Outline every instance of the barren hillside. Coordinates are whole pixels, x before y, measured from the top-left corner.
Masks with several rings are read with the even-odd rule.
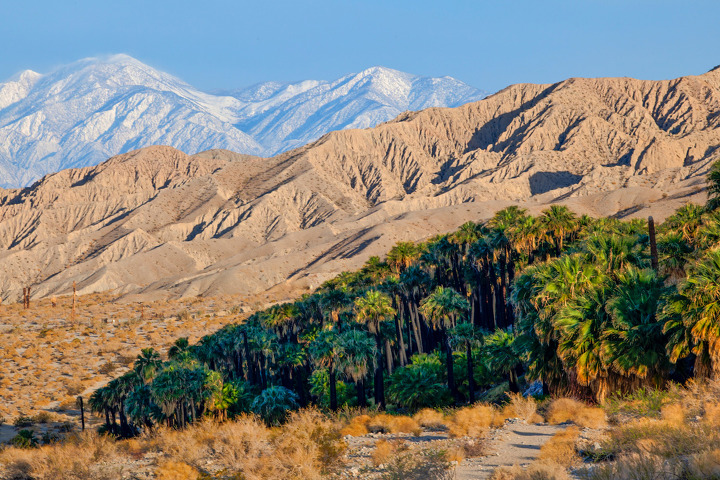
[[[478,220],[513,202],[538,211],[551,202],[563,202],[578,212],[594,215],[654,215],[660,219],[685,201],[704,201],[704,176],[712,162],[720,157],[720,70],[702,75],[667,81],[644,81],[629,79],[572,79],[552,85],[515,85],[481,101],[456,108],[408,113],[372,129],[334,132],[305,147],[266,160],[217,150],[190,156],[169,147],[151,147],[115,157],[96,167],[61,171],[24,190],[0,190],[0,291],[4,300],[18,300],[24,286],[32,285],[33,297],[67,294],[76,280],[81,293],[114,290],[144,297],[206,295],[269,292],[274,298],[289,296],[315,285],[342,270],[356,268],[370,256],[384,253],[397,240],[417,240],[455,228],[468,220]]]

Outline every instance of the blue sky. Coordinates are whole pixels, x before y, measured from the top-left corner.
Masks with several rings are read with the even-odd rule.
[[[548,83],[573,76],[629,76],[653,80],[702,73],[720,63],[720,0],[599,0],[533,1],[317,0],[273,1],[177,0],[93,0],[39,0],[24,2],[7,0],[0,10],[0,80],[28,68],[41,72],[83,57],[123,52],[205,89],[242,87],[264,80],[330,79],[377,64],[423,75],[449,75],[492,92],[514,82]]]

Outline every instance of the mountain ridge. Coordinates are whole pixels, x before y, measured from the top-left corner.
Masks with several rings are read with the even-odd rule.
[[[23,287],[31,284],[36,297],[66,294],[76,281],[81,293],[108,291],[144,298],[239,294],[287,298],[313,287],[341,271],[359,267],[370,255],[383,255],[396,241],[417,240],[452,230],[468,220],[479,221],[508,205],[517,204],[535,213],[554,203],[563,203],[582,215],[653,216],[659,221],[685,201],[704,202],[705,174],[720,157],[720,71],[702,75],[658,82],[622,78],[572,79],[550,85],[517,84],[482,100],[454,108],[435,108],[406,113],[373,128],[334,131],[305,146],[267,159],[217,149],[189,155],[170,147],[149,147],[115,157],[97,166],[66,170],[46,176],[30,188],[0,191],[0,295],[6,300],[18,299]]]
[[[425,78],[385,68],[365,70],[359,74],[351,74],[333,82],[307,81],[285,84],[270,82],[264,87],[260,84],[235,92],[238,97],[205,93],[170,75],[154,69],[131,57],[121,54],[100,58],[87,58],[59,68],[45,75],[30,71],[21,72],[6,83],[0,83],[0,186],[15,187],[28,185],[44,174],[67,168],[94,165],[113,155],[156,144],[165,144],[193,153],[214,148],[223,148],[250,154],[267,156],[310,142],[330,130],[357,126],[368,127],[394,117],[407,107],[423,108],[432,104],[444,104],[481,98],[485,93],[452,79],[430,79],[430,84],[407,88],[419,98],[410,101],[401,96],[377,95],[378,87],[398,79],[406,83]],[[342,82],[358,83],[364,80],[377,83],[375,87],[342,90]],[[261,100],[240,100],[264,89],[266,96]]]

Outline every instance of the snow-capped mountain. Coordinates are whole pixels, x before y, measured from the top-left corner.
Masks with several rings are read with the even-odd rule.
[[[332,130],[370,127],[393,118],[404,110],[418,110],[434,106],[455,106],[483,98],[485,93],[450,77],[435,78],[421,77],[382,67],[375,67],[331,81],[310,80],[294,83],[267,82],[244,89],[226,92],[205,93],[172,76],[154,69],[126,55],[116,55],[108,57],[84,59],[44,75],[29,70],[0,85],[0,187],[23,187],[44,175],[64,168],[94,165],[111,156],[154,144],[170,145],[190,154],[213,148],[223,148],[243,153],[268,156],[305,144]]]

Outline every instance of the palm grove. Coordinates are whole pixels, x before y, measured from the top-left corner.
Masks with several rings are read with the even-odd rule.
[[[179,338],[164,361],[154,349],[144,349],[131,371],[96,391],[89,400],[92,409],[106,416],[104,430],[124,437],[158,423],[180,428],[206,415],[221,419],[252,411],[271,424],[282,422],[288,410],[313,404],[334,410],[344,405],[409,410],[474,402],[491,387],[519,391],[521,380],[541,380],[544,393],[572,395],[599,401],[643,387],[661,388],[670,381],[683,381],[691,377],[720,377],[720,162],[710,171],[708,205],[685,205],[655,230],[645,220],[579,217],[563,206],[552,206],[536,217],[515,206],[499,211],[486,224],[466,223],[455,233],[438,236],[420,244],[400,242],[382,260],[374,256],[357,272],[343,273],[293,303],[276,305],[191,344]]]

